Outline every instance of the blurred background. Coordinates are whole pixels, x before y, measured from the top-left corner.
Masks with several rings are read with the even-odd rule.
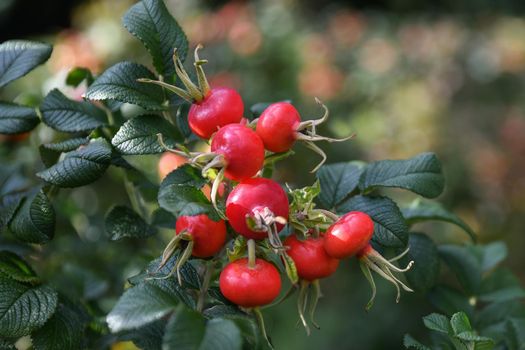
[[[211,59],[206,69],[211,84],[233,87],[241,92],[247,108],[254,103],[291,99],[305,118],[319,117],[323,111],[314,103],[314,97],[320,98],[331,110],[330,122],[320,130],[326,136],[343,137],[355,131],[357,138],[346,143],[320,145],[328,154],[329,162],[407,158],[424,151],[434,151],[443,162],[448,188],[439,200],[473,226],[483,243],[501,239],[508,244],[510,258],[506,263],[524,282],[525,208],[525,2],[516,0],[494,1],[485,0],[420,2],[415,0],[346,1],[221,1],[165,0],[168,6],[187,34],[192,45],[203,43],[202,57]],[[70,69],[77,66],[87,67],[97,74],[120,60],[136,61],[151,66],[147,51],[121,26],[121,16],[135,2],[130,0],[0,0],[0,41],[26,38],[46,41],[55,44],[51,60],[44,66],[0,92],[1,100],[38,101],[53,87],[60,87],[72,98],[81,98],[85,85],[74,89],[65,86],[64,79]],[[115,202],[126,203],[126,196],[115,175],[90,186],[61,192],[58,216],[73,218],[73,227],[64,225],[43,253],[53,252],[39,269],[56,284],[64,286],[88,300],[101,299],[96,308],[110,308],[122,290],[124,279],[140,269],[151,256],[159,255],[164,236],[146,246],[139,242],[109,243],[103,231],[103,215]],[[295,327],[297,317],[293,300],[268,312],[267,325],[279,349],[401,349],[403,333],[409,332],[416,337],[422,332],[421,317],[433,310],[423,296],[405,294],[396,306],[394,289],[380,281],[376,306],[368,314],[363,310],[370,291],[353,260],[324,283],[325,298],[320,302],[318,316],[322,328],[307,339],[302,329]],[[310,184],[315,179],[308,172],[318,161],[317,155],[298,145],[296,155],[277,167],[276,177],[296,187]],[[34,147],[53,138],[51,130],[41,126],[31,138],[15,146],[5,141],[0,148],[3,159],[30,164],[32,173],[43,167]],[[451,226],[437,224],[421,227],[437,241],[463,241],[464,235]],[[146,156],[135,162],[154,165],[158,157]],[[407,201],[413,198],[409,195],[392,192],[398,200]],[[155,166],[148,166],[150,178],[158,182]],[[142,258],[127,261],[131,253]],[[51,276],[58,269],[62,272],[59,276]]]

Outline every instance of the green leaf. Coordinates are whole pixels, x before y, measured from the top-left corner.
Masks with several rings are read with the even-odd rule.
[[[412,260],[415,262],[411,269],[405,273],[405,275],[411,287],[418,292],[425,292],[435,285],[439,276],[440,268],[440,262],[437,248],[433,241],[426,235],[419,233],[411,233],[409,237],[409,245],[410,249],[406,256],[401,259],[404,266]]]
[[[130,8],[123,18],[123,23],[127,30],[141,41],[152,56],[154,66],[158,73],[167,78],[170,83],[175,75],[175,68],[173,62],[173,53],[176,48],[178,55],[183,62],[188,50],[188,42],[186,36],[174,18],[168,11],[162,0],[142,0]]]
[[[5,339],[1,339],[0,337],[0,350],[17,350],[17,349],[14,344],[17,340],[18,339],[10,339],[12,340]]]
[[[459,334],[463,332],[472,331],[472,327],[469,320],[468,316],[463,312],[458,312],[451,316],[450,324],[453,330],[454,334],[458,335]]]
[[[134,238],[146,238],[156,233],[155,229],[147,224],[141,217],[130,208],[123,206],[114,206],[106,216],[105,220],[106,232],[108,233],[110,240],[116,241],[127,237]]]
[[[94,80],[93,76],[91,72],[88,68],[78,67],[74,67],[76,68],[71,69],[68,74],[66,78],[66,84],[70,86],[76,87],[81,84],[85,79],[86,81],[88,86],[91,85]]]
[[[159,208],[153,212],[152,217],[152,225],[161,228],[173,229],[175,227],[176,223],[176,218],[169,212],[161,208]]]
[[[142,115],[129,120],[123,124],[117,133],[112,139],[112,143],[121,154],[132,155],[151,154],[155,154],[164,152],[163,147],[159,144],[157,134],[159,133],[163,134],[163,140],[169,148],[173,148],[180,137],[174,127],[161,117],[154,115]]]
[[[373,240],[383,246],[388,247],[405,247],[408,242],[408,228],[400,211],[395,202],[386,197],[371,197],[358,195],[350,198],[340,204],[337,208],[337,212],[343,214],[352,211],[361,211],[366,213],[371,217],[375,224]]]
[[[319,196],[320,204],[325,208],[329,209],[333,208],[352,192],[357,186],[361,175],[365,167],[365,163],[355,161],[353,162],[339,163],[322,166],[317,173],[317,176],[320,182],[322,191]]]
[[[29,334],[36,329],[41,327],[51,316],[54,312],[57,305],[57,294],[52,288],[46,285],[39,286],[34,288],[17,282],[8,278],[0,277],[0,337],[20,337]]]
[[[445,209],[440,203],[434,202],[423,201],[416,199],[407,207],[402,209],[403,214],[408,224],[411,225],[419,222],[428,221],[442,221],[454,224],[463,229],[470,236],[473,241],[476,241],[476,233],[462,220],[459,217]]]
[[[20,240],[29,243],[43,244],[52,239],[54,235],[55,223],[55,212],[49,200],[42,190],[41,190],[27,197],[22,204],[17,210],[10,222],[9,227],[15,237]]]
[[[479,261],[469,250],[464,247],[453,245],[440,245],[438,248],[439,254],[443,260],[450,268],[454,273],[462,286],[469,294],[474,295],[479,291],[481,283],[481,266]]]
[[[206,331],[206,320],[197,312],[181,306],[175,312],[167,324],[162,349],[168,350],[172,349],[183,350],[194,350],[199,348]]]
[[[0,102],[0,134],[17,134],[30,131],[38,125],[40,121],[35,109],[28,107],[6,102]]]
[[[0,88],[6,85],[10,82],[19,78],[25,75],[39,65],[47,61],[51,54],[52,50],[52,45],[30,41],[14,40],[3,42],[0,46]]]
[[[101,177],[109,165],[111,160],[111,147],[104,139],[101,138],[91,141],[91,143],[81,149],[68,153],[62,161],[51,167],[38,173],[37,176],[48,182],[61,187],[76,187],[85,185],[95,181]]]
[[[62,152],[67,152],[72,151],[83,145],[89,144],[89,138],[75,138],[56,143],[43,144],[39,146],[39,150],[42,161],[48,168],[55,164],[58,160]]]
[[[161,288],[155,285],[147,283],[143,283],[127,290],[121,297],[115,306],[107,316],[106,320],[112,332],[116,332],[138,328],[163,317],[174,309],[178,302],[178,299]]]
[[[8,251],[0,251],[0,275],[3,274],[10,278],[20,282],[30,282],[32,283],[40,281],[38,277],[34,271],[28,263],[16,254]]]
[[[166,324],[166,320],[159,320],[148,324],[140,328],[124,332],[119,335],[119,340],[124,341],[132,341],[135,345],[141,349],[155,350],[159,349],[160,350],[162,346],[162,339],[164,335],[164,331]]]
[[[159,205],[164,209],[172,213],[177,217],[184,215],[192,216],[204,213],[211,214],[213,219],[215,213],[211,204],[200,189],[207,181],[201,176],[200,171],[188,165],[185,165],[172,172],[164,179],[159,188],[158,199]]]
[[[366,166],[359,182],[359,187],[363,192],[372,190],[378,187],[394,187],[406,189],[425,197],[432,198],[439,196],[442,192],[444,188],[444,178],[442,172],[441,165],[435,154],[431,153],[423,153],[406,160],[385,160],[371,163]]]
[[[166,332],[163,341],[163,349],[173,349],[182,350],[186,349],[213,350],[232,350],[241,349],[242,345],[242,340],[240,331],[233,321],[217,318],[207,322],[198,312],[185,308],[179,307],[171,318],[166,327]]]
[[[39,329],[31,335],[33,346],[35,350],[53,350],[57,349],[64,350],[76,350],[81,348],[81,342],[83,335],[83,324],[78,314],[73,310],[60,302],[53,316]]]
[[[470,248],[480,257],[481,263],[481,267],[483,272],[487,272],[495,267],[507,257],[507,248],[505,242],[498,241],[483,245],[473,246]]]
[[[164,94],[162,88],[153,84],[140,83],[136,80],[141,78],[156,79],[156,77],[145,67],[139,64],[128,62],[121,62],[111,67],[98,77],[85,94],[87,99],[94,100],[113,100],[138,105],[148,110],[155,111],[163,110]]]
[[[479,297],[482,301],[489,302],[502,302],[512,300],[519,300],[525,298],[525,290],[522,286],[520,281],[509,269],[501,268],[494,271],[481,282],[481,289]]]
[[[447,315],[451,315],[459,311],[464,311],[468,314],[472,314],[473,307],[469,302],[469,298],[462,293],[457,290],[447,286],[438,286],[429,291],[428,297],[431,303],[439,310]]]
[[[447,334],[452,334],[453,331],[449,319],[445,316],[437,313],[433,313],[424,317],[423,318],[423,322],[428,329]]]
[[[106,113],[91,103],[75,101],[68,99],[59,89],[54,89],[46,96],[40,108],[44,123],[53,128],[59,131],[73,133],[80,132],[91,131],[107,123]]]
[[[403,339],[403,344],[407,349],[411,348],[415,348],[417,350],[431,350],[430,348],[422,344],[412,337],[411,335],[407,334],[406,334]]]

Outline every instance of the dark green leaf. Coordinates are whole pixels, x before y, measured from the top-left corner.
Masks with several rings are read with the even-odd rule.
[[[208,318],[252,318],[244,312],[234,305],[215,305],[203,311],[203,315]]]
[[[11,252],[7,251],[0,251],[0,274],[3,274],[10,278],[20,282],[38,282],[39,280],[36,274],[31,267],[27,262],[17,255]]]
[[[50,57],[52,50],[52,46],[47,44],[42,43],[18,40],[5,41],[0,46],[0,88],[8,84],[8,83],[25,75],[39,65],[45,62]]]
[[[460,311],[464,311],[468,314],[472,314],[473,307],[469,302],[469,298],[462,293],[455,289],[451,288],[447,286],[437,286],[430,291],[428,295],[430,301],[437,309],[446,314],[450,316],[456,312]]]
[[[242,340],[240,331],[233,321],[216,318],[206,322],[203,316],[196,312],[185,308],[178,308],[168,323],[163,342],[163,349],[177,349],[220,350],[241,349],[242,345]]]
[[[411,335],[407,334],[404,337],[403,341],[403,345],[408,349],[413,348],[417,350],[431,350],[430,348],[422,344],[412,337]]]
[[[163,350],[169,350],[173,349],[182,350],[198,350],[206,331],[206,320],[197,312],[181,306],[177,309],[168,322],[163,340]]]
[[[66,155],[65,159],[53,166],[36,174],[37,176],[52,184],[62,187],[76,187],[85,185],[95,181],[103,175],[110,163],[111,159],[111,147],[104,139],[100,139],[92,140],[90,144],[81,149],[71,152]]]
[[[371,197],[358,195],[350,198],[340,204],[337,208],[337,212],[343,214],[352,211],[361,211],[366,213],[371,217],[375,224],[373,240],[383,246],[390,247],[405,247],[408,242],[408,228],[400,211],[395,202],[386,197]]]
[[[173,229],[175,226],[176,222],[176,218],[169,212],[161,208],[160,208],[156,210],[155,210],[152,215],[152,225],[161,228]]]
[[[66,78],[66,84],[70,86],[76,87],[85,80],[86,80],[88,86],[91,85],[94,79],[92,74],[91,71],[87,68],[80,67],[76,67],[69,71],[69,72]]]
[[[428,329],[436,331],[447,334],[452,334],[452,330],[451,325],[449,319],[445,316],[437,313],[433,313],[424,317],[423,318],[423,322]]]
[[[61,92],[57,89],[54,89],[46,96],[40,108],[44,123],[58,131],[74,133],[78,132],[91,131],[107,123],[106,113],[91,103],[82,101],[74,101],[69,99]]]
[[[164,330],[166,326],[166,320],[159,320],[148,324],[138,329],[136,329],[122,333],[119,337],[119,340],[127,341],[131,341],[137,346],[141,349],[150,350],[160,350],[162,346],[162,339],[164,335]]]
[[[115,206],[110,210],[105,219],[106,232],[108,233],[110,239],[114,241],[128,237],[133,238],[146,238],[156,233],[155,229],[147,224],[141,217],[130,208],[123,206]]]
[[[159,189],[158,198],[159,205],[164,209],[172,213],[177,217],[184,215],[196,215],[204,213],[214,214],[212,205],[199,188],[203,186],[207,181],[201,176],[199,170],[185,164],[169,174],[163,181]]]
[[[17,339],[8,340],[6,339],[1,339],[0,337],[0,350],[17,350],[17,349],[14,344],[15,343]]]
[[[136,104],[148,110],[156,111],[165,109],[163,105],[164,97],[162,88],[153,84],[140,83],[136,80],[141,78],[156,79],[154,75],[145,67],[139,64],[128,62],[121,62],[111,67],[95,80],[86,93],[86,98],[92,100],[114,100],[126,103]]]
[[[131,155],[144,154],[153,154],[160,153],[164,151],[163,147],[159,144],[157,134],[159,133],[163,134],[163,140],[169,148],[173,148],[180,137],[174,127],[161,117],[154,115],[142,115],[127,121],[119,130],[112,140],[112,143],[121,154]]]
[[[54,312],[57,304],[57,294],[52,288],[46,285],[35,287],[34,288],[4,277],[0,277],[0,337],[19,337],[30,334],[34,330],[42,326],[51,316]]]
[[[64,350],[76,350],[81,348],[81,342],[83,335],[83,325],[79,316],[74,310],[70,309],[67,305],[60,303],[57,308],[53,316],[45,323],[43,327],[39,329],[31,335],[33,346],[35,350],[53,350],[57,349]]]
[[[508,269],[500,268],[491,273],[488,277],[484,278],[481,283],[480,300],[487,302],[500,302],[512,300],[519,300],[525,298],[525,290],[522,286],[519,279]]]
[[[442,245],[438,247],[439,254],[443,260],[455,274],[463,288],[472,295],[475,295],[479,290],[481,282],[481,267],[480,262],[467,248],[455,245]]]
[[[450,324],[455,334],[457,335],[463,332],[472,331],[472,329],[468,316],[463,312],[458,312],[451,316]]]
[[[411,269],[405,273],[405,275],[411,287],[418,292],[425,292],[435,285],[439,276],[440,268],[440,262],[436,245],[434,243],[428,236],[418,233],[411,233],[409,239],[409,245],[410,249],[407,255],[401,260],[404,265],[408,264],[412,260],[415,262]]]
[[[498,241],[483,245],[472,246],[471,249],[479,256],[481,261],[481,265],[483,272],[487,272],[495,267],[502,261],[506,258],[507,254],[507,248],[504,242]]]
[[[43,144],[39,146],[39,151],[43,162],[48,168],[55,164],[58,160],[62,152],[67,152],[72,151],[83,145],[89,144],[89,138],[74,138],[56,143]]]
[[[175,73],[175,68],[173,62],[173,53],[176,48],[178,56],[183,60],[186,56],[188,49],[188,42],[186,36],[174,18],[168,11],[162,0],[142,0],[130,8],[123,18],[123,23],[127,30],[141,41],[152,56],[154,66],[159,74],[172,81]]]
[[[124,330],[135,329],[161,318],[172,311],[178,303],[177,298],[159,287],[148,283],[143,283],[127,290],[121,297],[115,306],[105,319],[112,332],[118,332]]]
[[[0,102],[0,134],[17,134],[27,132],[33,129],[38,125],[40,121],[35,109],[28,107],[6,102]]]
[[[369,191],[377,187],[394,187],[406,189],[425,197],[432,198],[436,197],[441,194],[444,188],[444,178],[442,172],[441,165],[434,153],[423,153],[407,160],[387,160],[370,163],[365,169],[359,181],[359,188],[363,191]]]
[[[418,199],[412,202],[410,206],[402,209],[403,214],[408,224],[411,225],[418,222],[434,220],[438,221],[442,221],[454,224],[458,226],[468,233],[474,242],[476,239],[476,235],[472,229],[462,220],[459,217],[445,209],[442,205],[436,202],[421,201]]]
[[[317,173],[317,176],[321,185],[321,193],[318,198],[323,207],[329,209],[333,208],[338,204],[356,188],[365,165],[363,162],[347,162],[345,163],[339,163],[322,166]]]
[[[25,242],[30,243],[42,244],[47,242],[53,238],[55,226],[55,212],[49,200],[43,191],[39,191],[32,195],[28,196],[17,210],[8,226],[16,238]]]

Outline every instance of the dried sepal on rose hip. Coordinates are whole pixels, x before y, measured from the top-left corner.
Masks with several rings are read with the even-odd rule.
[[[231,302],[241,307],[253,312],[256,316],[263,334],[269,345],[272,346],[266,334],[263,317],[259,307],[269,304],[275,300],[280,293],[282,284],[280,274],[277,268],[269,262],[263,259],[256,257],[256,245],[253,239],[247,240],[248,252],[248,257],[236,260],[227,264],[222,271],[219,278],[219,287],[223,295]]]
[[[202,67],[207,61],[199,58],[198,51],[202,46],[198,45],[195,50],[195,60],[194,64],[197,74],[198,84],[193,83],[184,68],[181,61],[177,55],[176,49],[174,52],[173,59],[177,75],[185,87],[185,90],[176,86],[171,85],[162,81],[158,81],[149,79],[139,79],[140,82],[157,84],[176,94],[190,103],[191,105],[188,115],[188,121],[190,129],[198,136],[204,139],[209,139],[217,130],[226,125],[240,122],[243,116],[244,111],[244,107],[242,99],[238,92],[230,88],[222,87],[210,88]]]
[[[290,235],[284,242],[287,254],[294,262],[300,282],[300,287],[297,302],[297,308],[300,319],[308,335],[310,334],[310,329],[307,323],[304,315],[309,303],[309,318],[311,323],[318,329],[320,328],[316,322],[314,316],[318,301],[322,296],[319,279],[326,278],[334,273],[339,265],[339,260],[328,255],[324,248],[324,243],[323,234],[316,235],[315,232],[302,240],[298,239],[294,234]]]
[[[414,263],[412,260],[405,268],[400,268],[391,263],[403,257],[408,251],[408,248],[400,255],[388,260],[382,256],[369,244],[374,232],[374,224],[371,218],[365,213],[357,211],[353,211],[344,215],[337,220],[329,227],[324,236],[324,248],[329,255],[335,258],[341,259],[356,256],[359,260],[362,271],[372,287],[372,296],[366,307],[367,311],[372,306],[376,293],[376,286],[371,271],[375,272],[393,284],[397,290],[396,302],[398,302],[400,297],[400,287],[409,292],[413,291],[395,276],[395,273],[402,273],[408,271]]]
[[[175,234],[173,238],[166,247],[163,253],[161,262],[158,268],[159,271],[168,261],[177,249],[183,249],[173,269],[165,278],[170,277],[173,273],[177,273],[179,284],[182,284],[180,269],[187,261],[192,256],[199,258],[208,258],[217,254],[224,246],[226,239],[226,223],[222,220],[214,221],[204,214],[193,216],[181,216],[176,220]]]
[[[259,117],[256,124],[256,132],[261,138],[266,149],[272,152],[280,153],[289,151],[296,141],[303,141],[307,147],[322,156],[321,162],[311,172],[315,172],[323,165],[326,160],[326,155],[314,142],[319,141],[338,142],[345,141],[353,137],[353,135],[342,139],[337,139],[321,136],[316,133],[316,127],[327,120],[329,113],[328,108],[317,99],[316,102],[321,105],[324,110],[324,114],[321,118],[314,120],[301,121],[300,115],[296,108],[289,102],[280,102],[274,103],[268,106]]]

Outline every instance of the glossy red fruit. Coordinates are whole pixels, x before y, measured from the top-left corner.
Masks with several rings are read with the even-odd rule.
[[[285,192],[279,184],[271,179],[261,178],[254,178],[243,181],[237,185],[229,195],[226,202],[226,215],[230,224],[236,232],[248,238],[257,239],[263,239],[268,236],[267,232],[257,232],[249,229],[246,220],[247,216],[253,216],[255,211],[262,211],[266,206],[274,215],[288,219],[289,211],[289,205],[288,198]],[[277,230],[279,231],[283,228],[282,224],[277,223]]]
[[[221,87],[211,89],[208,95],[203,100],[191,105],[188,115],[188,120],[189,126],[193,133],[204,139],[209,139],[217,130],[226,125],[234,123],[239,123],[243,117],[244,107],[242,99],[238,92],[230,88]]]
[[[372,237],[374,230],[374,223],[368,215],[362,212],[354,211],[346,214],[329,227],[324,238],[324,247],[327,253],[332,257],[340,259],[352,256],[358,253],[361,249],[365,248]]]
[[[276,267],[267,261],[260,259],[256,259],[254,268],[249,267],[247,258],[242,258],[227,265],[220,274],[219,283],[220,289],[223,295],[229,300],[237,305],[244,307],[255,307],[265,305],[271,303],[279,295],[281,288],[281,277]]]
[[[226,163],[225,168],[225,176],[230,179],[238,181],[253,177],[263,167],[264,159],[264,146],[259,136],[249,128],[240,124],[230,124],[221,128],[214,136],[211,143],[211,151],[217,154],[222,154]]]
[[[312,237],[302,241],[298,239],[295,235],[291,235],[283,243],[287,249],[286,251],[287,255],[291,257],[294,262],[297,269],[298,276],[303,280],[312,281],[329,276],[335,272],[339,264],[339,260],[328,255],[324,248],[324,241],[323,237],[316,238]]]
[[[202,214],[195,216],[182,216],[177,219],[176,226],[176,234],[179,234],[185,231],[191,235],[194,243],[192,253],[193,256],[201,258],[211,257],[220,251],[224,245],[226,240],[226,226],[224,220],[216,221],[211,220],[208,216]]]
[[[261,138],[266,149],[273,152],[284,152],[289,150],[293,145],[296,140],[297,129],[301,121],[300,115],[293,105],[287,102],[278,102],[267,107],[260,116],[257,123],[256,130],[257,133]]]

